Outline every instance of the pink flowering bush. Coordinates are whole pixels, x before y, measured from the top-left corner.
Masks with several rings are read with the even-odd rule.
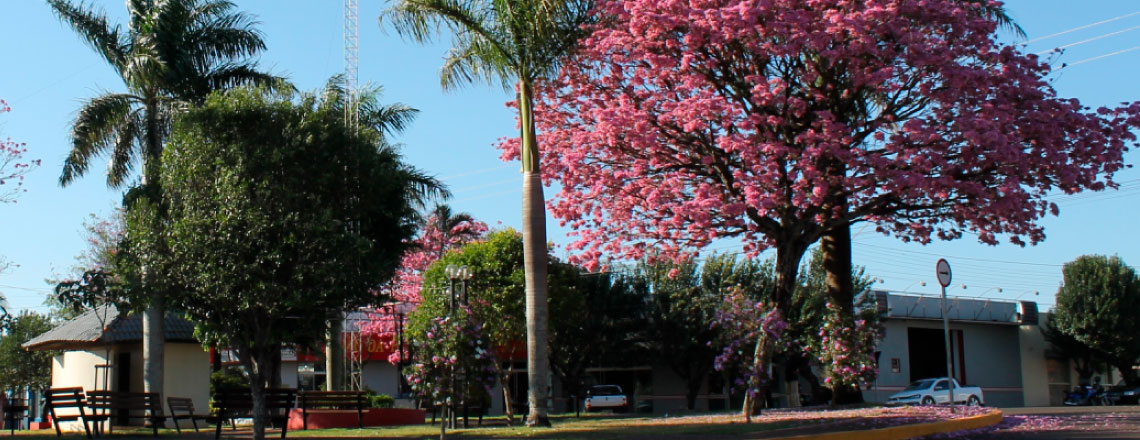
[[[18,195],[26,190],[22,188],[25,175],[34,168],[41,164],[41,160],[24,160],[23,157],[27,152],[26,144],[13,141],[9,138],[0,140],[0,203],[14,203]],[[0,99],[0,113],[10,112],[11,110],[6,101]]]
[[[763,333],[775,346],[786,346],[787,342],[783,337],[788,325],[781,317],[780,312],[765,303],[752,300],[740,289],[736,289],[727,296],[712,325],[720,329],[721,354],[716,357],[714,365],[717,371],[727,372],[733,379],[732,386],[754,397],[760,392],[760,387],[768,381],[770,377],[767,364],[756,362],[754,358],[754,346]]]
[[[823,383],[834,390],[842,388],[856,388],[871,385],[877,376],[878,370],[874,353],[881,331],[876,322],[859,317],[853,320],[843,318],[839,312],[829,303],[827,319],[818,333],[819,338],[808,342],[805,351],[814,355],[823,374]]]
[[[405,368],[404,372],[413,394],[435,405],[449,404],[460,398],[468,402],[479,401],[489,401],[491,388],[496,380],[493,352],[485,336],[483,325],[473,318],[470,308],[463,306],[449,316],[435,317],[430,320],[422,338],[415,339],[413,343],[416,359],[415,363]]]
[[[489,229],[486,223],[463,216],[460,222],[451,222],[437,214],[429,216],[418,236],[413,240],[411,249],[402,257],[400,265],[392,279],[379,293],[387,296],[392,302],[371,312],[368,321],[361,325],[361,329],[364,333],[376,335],[382,338],[395,338],[398,324],[402,318],[411,313],[423,300],[421,293],[424,273],[430,265],[439,259],[448,251],[485,237]],[[388,361],[394,365],[402,361],[401,353],[397,352],[390,355]]]

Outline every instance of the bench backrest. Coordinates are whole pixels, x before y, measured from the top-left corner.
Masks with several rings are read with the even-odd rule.
[[[95,390],[86,392],[87,404],[89,408],[100,410],[146,410],[152,415],[159,415],[163,412],[159,393],[104,391]]]
[[[214,396],[215,407],[230,412],[243,412],[252,411],[252,397],[250,389],[242,390],[229,390],[217,392]],[[296,399],[296,390],[288,388],[271,388],[265,390],[265,406],[267,411],[288,410],[294,408]]]
[[[81,387],[72,387],[68,388],[56,388],[48,389],[44,394],[45,404],[53,408],[82,408],[86,406],[83,391]]]
[[[364,391],[310,391],[306,390],[299,393],[302,408],[354,408],[359,409],[367,406],[367,398]]]
[[[194,412],[193,399],[181,397],[168,397],[167,400],[169,408],[172,414],[176,412],[183,412],[193,414]]]

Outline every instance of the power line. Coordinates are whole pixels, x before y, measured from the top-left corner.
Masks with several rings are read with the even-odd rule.
[[[1120,20],[1131,16],[1140,15],[1140,11],[1133,12],[1104,20],[1098,22],[1080,26],[1052,34],[1047,35],[1029,40],[1021,44],[1023,46],[1048,39],[1097,26]]]
[[[1140,25],[1122,30],[1116,31],[1076,42],[1064,45],[1048,50],[1037,52],[1036,55],[1042,55],[1060,51],[1069,48],[1085,44],[1112,36],[1140,29]]]
[[[852,242],[864,246],[868,246],[874,248],[886,249],[901,252],[941,257],[946,258],[952,258],[960,260],[976,261],[983,262],[1021,265],[1050,267],[1064,267],[1060,264],[1037,263],[989,259],[958,256],[953,256],[942,254],[901,249],[896,249],[863,242]]]
[[[1106,58],[1131,52],[1138,50],[1140,50],[1140,46],[1135,46],[1130,48],[1129,48],[1107,54],[1089,58],[1072,63],[1066,63],[1061,66],[1058,70],[1059,70],[1086,63]]]

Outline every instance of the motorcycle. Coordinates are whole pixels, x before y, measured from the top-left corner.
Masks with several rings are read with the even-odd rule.
[[[1105,392],[1103,388],[1098,386],[1087,386],[1077,387],[1067,394],[1063,403],[1067,406],[1082,406],[1099,405],[1103,406],[1109,404]]]

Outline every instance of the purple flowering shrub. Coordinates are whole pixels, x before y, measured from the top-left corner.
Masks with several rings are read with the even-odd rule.
[[[719,344],[724,347],[715,360],[715,369],[726,373],[733,378],[732,387],[744,391],[752,396],[756,396],[761,386],[770,379],[770,365],[757,364],[754,360],[755,344],[764,332],[775,347],[784,347],[788,343],[783,339],[784,331],[788,325],[782,318],[778,310],[761,301],[752,300],[741,290],[737,289],[726,296],[723,305],[717,313],[712,325],[721,329]]]
[[[421,399],[436,405],[449,404],[457,400],[469,402],[489,401],[491,388],[495,382],[494,365],[495,357],[481,323],[473,318],[470,307],[462,306],[451,316],[434,317],[430,319],[422,337],[413,339],[415,361],[403,370],[413,393]]]

